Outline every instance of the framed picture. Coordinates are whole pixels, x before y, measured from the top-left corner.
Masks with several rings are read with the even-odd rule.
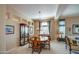
[[[14,34],[14,26],[10,25],[6,25],[5,32],[6,30],[6,34]]]
[[[73,34],[79,34],[79,24],[73,24],[72,26],[72,30]]]

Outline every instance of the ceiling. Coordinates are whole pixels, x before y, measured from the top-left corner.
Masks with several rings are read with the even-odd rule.
[[[60,16],[78,16],[79,14],[79,4],[11,4],[13,5],[8,5],[11,7],[15,9],[23,14],[28,18],[37,19],[39,18],[44,19],[48,17],[55,17],[56,18]],[[40,10],[40,14],[39,12]]]

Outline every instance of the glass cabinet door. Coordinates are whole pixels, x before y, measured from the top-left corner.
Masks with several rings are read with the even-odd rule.
[[[25,26],[25,44],[29,43],[28,42],[29,35],[28,26]]]
[[[28,26],[25,24],[20,24],[20,46],[22,46],[26,44],[27,43],[28,35]]]
[[[21,25],[21,37],[24,37],[24,27],[25,26]]]

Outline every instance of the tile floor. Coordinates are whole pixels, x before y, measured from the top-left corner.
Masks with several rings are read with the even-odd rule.
[[[51,43],[51,50],[50,51],[46,49],[43,49],[41,53],[42,54],[68,54],[69,52],[66,48],[65,50],[65,46],[64,42],[60,42],[54,41],[52,42]],[[9,54],[31,54],[32,50],[31,48],[28,48],[28,45],[24,45],[26,46],[18,47],[14,50],[8,53]],[[38,54],[36,52],[33,54]]]

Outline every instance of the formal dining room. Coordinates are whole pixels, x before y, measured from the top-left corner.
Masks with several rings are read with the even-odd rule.
[[[79,54],[79,4],[0,4],[0,54]]]

